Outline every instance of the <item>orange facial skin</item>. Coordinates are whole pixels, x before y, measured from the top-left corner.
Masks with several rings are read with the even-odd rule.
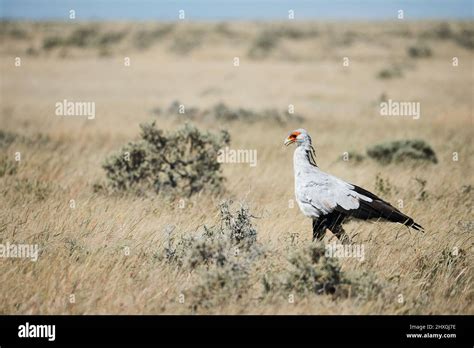
[[[298,135],[302,134],[296,130],[289,135],[284,143],[285,146],[287,146],[295,142]]]
[[[300,132],[296,131],[294,131],[294,132],[290,134],[289,138],[293,141],[296,141],[296,137],[301,134]]]

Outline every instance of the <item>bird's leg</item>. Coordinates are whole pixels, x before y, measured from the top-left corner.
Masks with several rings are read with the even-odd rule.
[[[352,243],[351,239],[347,233],[345,231],[342,226],[342,224],[338,224],[336,225],[331,227],[330,229],[333,234],[337,237],[342,244],[350,244]]]
[[[322,241],[325,235],[326,227],[327,229],[326,223],[326,219],[320,219],[322,218],[318,219],[313,219],[312,226],[313,232],[313,236],[312,241]]]

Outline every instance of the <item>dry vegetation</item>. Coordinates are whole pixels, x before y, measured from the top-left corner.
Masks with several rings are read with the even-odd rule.
[[[404,22],[362,24],[348,23],[172,23],[152,24],[124,23],[0,23],[1,80],[0,187],[0,242],[39,244],[40,254],[37,263],[26,259],[0,259],[0,314],[98,313],[143,314],[173,313],[340,314],[473,314],[472,264],[473,202],[473,89],[474,27],[472,23]],[[426,228],[426,234],[417,233],[395,224],[350,222],[346,229],[355,242],[365,245],[365,260],[326,258],[320,245],[311,243],[311,221],[302,216],[293,200],[292,150],[281,145],[289,130],[301,127],[307,128],[313,138],[320,168],[382,195],[394,204],[403,199],[403,210]],[[104,163],[125,145],[134,147],[149,160],[159,161],[160,153],[139,141],[140,124],[152,122],[177,144],[173,134],[189,121],[203,131],[219,134],[222,129],[230,133],[230,148],[258,150],[258,165],[228,164],[213,167],[209,160],[215,148],[210,144],[206,165],[213,170],[222,189],[187,192],[179,184],[171,195],[161,190],[117,190],[107,180]],[[379,116],[379,101],[388,99],[421,102],[421,119]],[[96,102],[96,118],[55,116],[55,103],[64,100]],[[146,167],[137,182],[153,185],[148,179],[159,177],[146,161],[137,160]],[[393,141],[410,144],[408,154],[393,148]],[[188,108],[184,115],[172,110],[176,99]],[[136,170],[116,161],[123,171],[134,174]],[[295,115],[284,115],[290,103],[295,106]],[[379,159],[386,152],[395,157],[392,162]],[[429,161],[418,161],[423,152],[429,153]],[[350,58],[350,67],[343,67],[343,56]],[[452,57],[459,58],[459,67],[452,66]],[[240,57],[240,67],[233,66],[234,57]],[[21,57],[21,67],[15,67],[15,57]],[[21,152],[21,162],[15,162],[15,152]],[[341,160],[344,152],[350,153],[348,162]],[[189,178],[195,167],[185,166]],[[130,57],[131,66],[124,66],[124,58]],[[194,138],[206,139],[200,130]],[[458,152],[459,160],[453,162],[453,152]]]

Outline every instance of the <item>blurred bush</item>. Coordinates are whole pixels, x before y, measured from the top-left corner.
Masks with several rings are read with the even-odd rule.
[[[251,46],[248,53],[249,57],[254,58],[263,58],[267,56],[278,44],[279,38],[280,38],[276,32],[268,30],[262,30],[257,36]]]
[[[281,39],[300,40],[314,37],[318,35],[318,32],[313,26],[308,29],[304,29],[290,25],[272,25],[259,31],[248,52],[248,56],[254,59],[259,59],[266,58],[278,45]]]
[[[69,36],[61,36],[57,35],[45,37],[43,41],[43,49],[48,50],[61,47],[77,47],[81,48],[92,47],[105,48],[118,43],[126,36],[126,32],[109,32],[101,33],[97,26],[82,26],[72,31]]]
[[[132,38],[134,46],[140,49],[144,49],[148,48],[153,45],[156,41],[161,39],[171,33],[174,29],[174,24],[159,24],[155,29],[151,30],[141,30],[136,33]]]
[[[388,68],[382,69],[382,70],[378,72],[377,77],[381,79],[388,79],[393,78],[402,77],[403,75],[401,67],[395,65]]]
[[[295,121],[302,122],[305,118],[298,114],[291,114],[286,111],[281,111],[274,109],[267,109],[258,111],[242,108],[232,108],[221,102],[208,109],[200,109],[196,107],[189,107],[183,108],[184,112],[180,113],[180,108],[182,104],[178,101],[175,101],[167,108],[166,113],[162,113],[161,109],[157,108],[153,110],[153,114],[167,116],[171,115],[177,117],[184,117],[190,120],[207,120],[211,122],[219,121],[222,122],[232,122],[237,121],[253,123],[261,121],[277,123],[283,125],[290,121]]]
[[[421,43],[417,43],[416,45],[411,45],[413,46],[408,47],[407,51],[409,56],[413,58],[426,58],[432,56],[432,52],[431,48],[426,45]]]
[[[454,37],[456,42],[461,46],[471,50],[474,49],[474,30],[466,29],[464,29]]]
[[[16,140],[21,136],[15,133],[10,132],[2,130],[0,130],[0,148],[6,148],[8,147]]]
[[[431,146],[424,141],[419,139],[412,140],[404,140],[388,142],[374,145],[367,149],[367,155],[382,164],[397,163],[408,161],[420,161],[438,163],[437,158],[435,153]]]

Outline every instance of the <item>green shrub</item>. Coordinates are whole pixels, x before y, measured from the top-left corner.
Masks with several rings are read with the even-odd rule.
[[[318,295],[329,294],[335,297],[361,297],[365,298],[374,296],[381,291],[382,287],[377,281],[374,274],[353,272],[342,272],[337,258],[326,256],[326,248],[324,242],[319,242],[311,244],[300,250],[294,251],[288,258],[289,265],[277,278],[266,275],[263,277],[264,289],[266,293],[279,293],[286,296],[289,294],[294,293],[305,295],[314,294]]]
[[[97,42],[99,46],[106,46],[119,43],[125,36],[127,34],[124,32],[108,32],[103,34],[98,37],[98,42]]]
[[[220,217],[219,224],[211,227],[204,226],[202,231],[196,234],[183,236],[176,240],[173,237],[172,232],[168,237],[167,247],[165,249],[165,255],[168,261],[176,263],[182,267],[194,269],[198,266],[206,265],[223,266],[229,263],[236,262],[237,258],[243,255],[239,262],[256,259],[260,251],[257,242],[257,232],[251,221],[252,217],[247,207],[242,206],[237,209],[231,209],[232,202],[224,201],[219,205],[220,213]]]
[[[82,47],[89,46],[97,38],[98,32],[97,28],[91,27],[84,27],[76,29],[72,32],[70,36],[66,39],[64,43],[71,46]]]
[[[452,37],[453,35],[453,33],[449,24],[444,22],[442,23],[441,23],[436,27],[434,31],[434,35],[436,38],[443,39],[447,39]]]
[[[0,148],[7,148],[16,140],[20,137],[18,134],[2,130],[0,130]]]
[[[277,45],[279,41],[279,35],[273,31],[265,30],[258,34],[249,51],[248,55],[253,58],[263,58],[267,56]]]
[[[13,142],[21,143],[25,144],[29,146],[33,145],[38,146],[43,146],[51,142],[50,136],[39,133],[33,134],[27,136],[12,132],[0,130],[0,148],[4,149],[9,147]]]
[[[408,55],[413,58],[423,58],[430,57],[432,54],[432,50],[427,46],[423,44],[419,44],[408,47]]]
[[[377,173],[375,179],[375,192],[378,194],[385,196],[389,196],[392,194],[392,190],[396,191],[392,184],[391,184],[389,179],[382,176],[381,173]]]
[[[265,28],[258,33],[248,52],[249,57],[258,59],[267,57],[278,45],[281,39],[299,40],[314,37],[318,35],[317,29],[312,28],[304,30],[296,26],[284,25],[278,25]]]
[[[257,232],[251,221],[252,217],[248,209],[242,206],[237,209],[231,209],[231,202],[224,201],[220,205],[220,219],[217,225],[210,227],[204,226],[202,230],[195,234],[183,236],[175,240],[171,232],[168,238],[168,244],[165,249],[165,258],[169,263],[178,265],[184,271],[196,271],[197,279],[194,285],[185,291],[186,297],[190,298],[189,304],[194,311],[201,307],[209,308],[239,297],[248,290],[248,279],[250,270],[253,264],[262,253],[261,247],[257,244]]]
[[[335,293],[337,288],[342,282],[342,277],[341,270],[336,258],[328,257],[325,256],[325,247],[324,243],[313,243],[302,251],[294,252],[289,258],[290,268],[286,271],[283,283],[283,288],[287,291],[294,291],[298,293]]]
[[[171,33],[174,29],[174,24],[159,24],[155,29],[151,30],[141,30],[136,33],[133,37],[133,42],[134,46],[140,49],[145,49],[149,47],[155,43],[155,41],[159,40]]]
[[[29,39],[30,37],[29,33],[25,30],[21,28],[17,27],[13,27],[15,28],[11,28],[8,33],[11,37],[18,40],[19,39],[23,40],[24,39]]]
[[[418,139],[412,140],[404,140],[388,142],[375,145],[367,149],[367,155],[382,164],[397,163],[408,161],[417,161],[437,163],[437,158],[433,149],[425,141]]]
[[[61,37],[57,36],[52,36],[50,37],[46,37],[43,41],[43,49],[48,50],[61,46],[63,46],[65,43],[63,39]]]
[[[365,156],[356,151],[347,151],[349,152],[343,154],[342,156],[338,158],[338,161],[346,162],[352,164],[358,164],[362,163],[365,159]]]
[[[186,291],[186,297],[190,298],[190,308],[195,311],[201,308],[211,308],[220,305],[227,304],[231,301],[236,301],[243,297],[244,294],[248,292],[249,286],[249,279],[247,270],[239,267],[239,263],[215,268],[211,270],[201,270],[198,272],[199,276],[194,286]]]
[[[387,79],[401,77],[403,76],[401,67],[396,66],[391,66],[393,67],[385,68],[378,72],[377,77],[381,79]]]
[[[234,31],[230,28],[229,29],[229,24],[226,22],[220,22],[215,25],[215,32],[227,38],[235,38],[237,35],[238,37],[238,32]]]
[[[154,113],[158,115],[162,115],[178,117],[193,120],[201,119],[213,122],[217,121],[222,122],[231,122],[238,121],[249,122],[249,123],[262,121],[271,122],[275,122],[282,125],[292,120],[295,121],[302,122],[305,118],[297,114],[290,114],[286,111],[281,111],[274,109],[267,109],[259,111],[255,111],[250,109],[240,108],[232,108],[221,102],[208,109],[203,110],[196,107],[186,107],[185,112],[183,113],[179,113],[179,108],[181,104],[179,101],[174,101],[169,107],[165,113],[162,113],[160,109],[155,109]]]
[[[201,30],[193,30],[195,31],[180,32],[174,35],[173,42],[169,49],[176,54],[182,55],[186,55],[201,45],[205,34],[205,32]]]
[[[191,195],[206,189],[212,192],[219,192],[222,188],[223,178],[220,171],[220,164],[217,160],[218,151],[230,142],[229,132],[223,131],[218,135],[207,132],[202,132],[198,129],[188,124],[175,132],[166,134],[161,130],[156,128],[154,123],[141,125],[141,139],[135,142],[131,142],[122,148],[118,153],[107,158],[103,166],[110,184],[112,188],[122,191],[132,189],[139,191],[144,190],[168,194]]]
[[[469,29],[464,29],[454,36],[454,38],[458,45],[459,45],[466,48],[471,50],[474,49],[474,31]]]
[[[118,43],[125,37],[126,33],[124,32],[111,32],[101,33],[95,26],[85,26],[76,29],[68,36],[54,36],[46,37],[43,41],[43,47],[45,50],[49,50],[60,47],[78,47],[82,48],[89,47],[98,47],[102,49]]]

